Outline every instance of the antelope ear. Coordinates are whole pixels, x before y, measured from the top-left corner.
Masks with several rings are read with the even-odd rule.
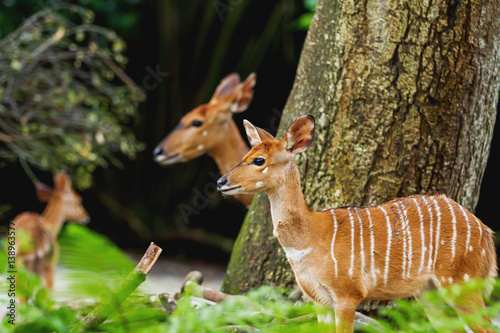
[[[262,141],[271,140],[275,140],[275,139],[270,133],[263,129],[258,127],[254,126],[257,130],[259,136],[261,140]]]
[[[218,100],[220,100],[228,96],[234,92],[235,92],[238,87],[240,83],[240,78],[238,74],[236,73],[231,73],[221,80],[220,84],[217,87],[211,99],[211,102]]]
[[[245,119],[244,121],[243,121],[248,140],[252,148],[261,143],[262,143],[262,139],[259,135],[258,129],[255,126]]]
[[[306,150],[311,144],[314,138],[315,121],[313,115],[306,115],[299,118],[293,123],[289,127],[285,135],[284,142],[286,148],[290,153],[294,154],[302,152]]]
[[[36,194],[37,197],[40,202],[47,202],[50,198],[52,196],[52,192],[53,192],[52,188],[45,184],[39,182],[35,184],[35,188]]]
[[[236,98],[231,106],[231,113],[238,113],[246,110],[249,106],[253,98],[254,92],[253,88],[254,88],[256,81],[256,77],[255,73],[251,73],[244,82],[240,84],[238,89]]]
[[[70,190],[72,185],[71,184],[71,180],[69,176],[64,172],[60,171],[62,172],[59,172],[55,175],[54,180],[55,188],[61,190]]]

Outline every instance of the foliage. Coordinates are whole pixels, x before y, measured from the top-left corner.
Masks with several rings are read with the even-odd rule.
[[[155,295],[146,295],[137,290],[126,302],[119,306],[116,312],[96,329],[97,331],[114,332],[225,332],[237,330],[247,332],[327,332],[329,327],[325,324],[318,324],[316,317],[317,310],[324,314],[331,310],[321,307],[317,307],[310,302],[289,302],[285,297],[286,291],[268,286],[263,286],[256,290],[250,291],[245,297],[227,298],[222,302],[216,304],[198,297],[194,284],[188,284],[173,313],[169,316]],[[4,318],[0,326],[1,332],[68,332],[86,315],[105,299],[112,299],[120,284],[134,267],[132,261],[105,237],[94,232],[81,225],[70,224],[65,227],[60,236],[61,254],[61,267],[69,272],[63,276],[71,282],[68,288],[68,294],[59,294],[57,299],[44,289],[40,279],[18,266],[16,294],[28,297],[28,304],[17,304],[16,326],[7,323],[8,317]],[[400,300],[395,307],[382,308],[379,312],[379,320],[389,332],[432,332],[434,328],[427,319],[421,304],[413,300]],[[479,287],[484,287],[484,281],[471,281],[468,283],[426,294],[428,301],[438,306],[443,297],[456,296]],[[449,316],[441,316],[437,327],[438,331],[462,326],[462,322],[452,315],[451,311],[446,310]],[[487,311],[491,318],[500,314],[500,304],[494,301],[500,297],[500,286],[497,282]],[[0,255],[0,274],[4,274],[7,261],[5,250]],[[2,290],[6,290],[5,285],[6,279],[1,278]],[[475,315],[467,320],[483,320]],[[6,300],[0,297],[3,309]],[[368,327],[366,331],[373,332]]]
[[[384,325],[388,332],[440,332],[456,330],[462,331],[464,322],[468,324],[480,324],[485,327],[490,327],[499,332],[499,328],[494,325],[485,322],[482,316],[485,312],[491,318],[497,318],[500,314],[500,304],[498,300],[500,296],[500,283],[497,279],[494,286],[493,293],[487,305],[487,309],[483,312],[471,314],[463,317],[463,321],[457,317],[456,312],[443,300],[448,299],[456,299],[465,295],[468,295],[470,291],[481,289],[487,289],[492,286],[490,280],[473,280],[460,284],[454,284],[448,287],[424,293],[422,296],[423,302],[432,308],[432,312],[436,317],[431,324],[427,317],[423,305],[414,299],[406,299],[398,300],[394,307],[387,307],[379,309],[379,322]]]
[[[82,188],[90,186],[91,175],[97,166],[106,166],[110,163],[117,166],[122,165],[115,154],[122,153],[132,159],[141,148],[128,124],[137,118],[137,105],[145,95],[123,71],[127,61],[124,55],[125,42],[114,32],[91,23],[94,13],[76,5],[60,4],[45,9],[28,18],[17,30],[0,41],[0,157],[9,162],[19,161],[43,170],[55,171],[70,169],[77,177],[77,187]]]
[[[313,16],[315,11],[318,0],[303,0],[303,2],[304,8],[309,12],[307,12],[303,14],[296,20],[295,25],[297,29],[304,30],[308,30],[312,21]]]
[[[18,272],[16,290],[17,296],[28,297],[28,304],[17,304],[18,309],[15,327],[8,323],[9,317],[4,318],[0,327],[2,332],[69,332],[73,325],[105,299],[112,298],[120,283],[132,269],[133,265],[129,258],[105,237],[91,231],[84,226],[75,224],[68,224],[60,234],[61,258],[61,267],[68,271],[64,277],[72,282],[68,288],[69,295],[57,296],[62,299],[57,300],[44,289],[39,278],[21,267],[17,267]],[[118,308],[117,312],[99,327],[106,332],[147,332],[164,331],[175,332],[198,331],[216,332],[227,331],[229,325],[260,328],[270,332],[283,332],[288,330],[309,332],[318,327],[315,318],[315,307],[310,303],[288,303],[278,290],[270,287],[264,287],[248,294],[248,298],[231,300],[212,306],[203,302],[197,306],[192,305],[198,298],[192,297],[188,287],[173,314],[168,317],[157,298],[137,292]],[[0,274],[4,274],[7,262],[5,250],[0,255]],[[1,279],[2,290],[6,290],[5,279]]]
[[[68,269],[68,273],[64,277],[69,283],[69,288],[72,292],[73,297],[78,296],[86,298],[90,297],[101,300],[104,298],[111,297],[116,284],[128,274],[135,266],[128,257],[106,237],[90,230],[84,226],[76,224],[68,224],[63,231],[59,242],[61,254],[60,262],[62,266]]]
[[[110,26],[119,31],[120,35],[127,37],[134,34],[138,31],[137,27],[139,23],[139,19],[140,11],[135,7],[145,0],[109,0],[105,1],[99,0],[77,0],[76,3],[92,10],[106,18],[106,26]],[[63,2],[62,0],[58,0],[58,2]]]
[[[326,327],[317,324],[315,313],[315,306],[311,303],[298,302],[298,303],[287,302],[275,287],[264,286],[247,294],[248,298],[228,298],[221,303],[213,306],[205,304],[196,310],[192,307],[189,288],[179,302],[177,308],[167,322],[169,332],[225,332],[232,328],[238,327],[244,331],[285,332],[326,332]]]
[[[140,11],[137,7],[145,0],[109,0],[105,1],[97,0],[73,0],[72,3],[88,8],[95,12],[97,15],[102,17],[102,25],[109,26],[116,30],[120,35],[125,37],[137,34],[136,26],[139,22]],[[32,14],[42,9],[47,3],[54,4],[68,2],[61,0],[42,1],[38,0],[3,0],[3,6],[0,11],[0,38],[5,36],[14,31],[23,18]]]
[[[68,294],[61,294],[57,300],[44,288],[41,280],[32,273],[27,271],[21,266],[16,267],[18,271],[16,289],[16,296],[24,297],[29,301],[25,304],[17,304],[16,326],[7,323],[8,317],[4,319],[0,331],[5,332],[69,332],[73,324],[93,309],[95,305],[106,299],[112,298],[119,285],[132,270],[134,266],[129,258],[105,237],[94,232],[82,225],[68,224],[60,234],[61,266],[69,272],[64,275],[62,281],[68,280]],[[131,301],[140,298],[140,294],[134,294],[129,301],[120,308],[121,312],[113,316],[114,321],[121,315],[129,316],[146,307],[151,310],[147,313],[147,318],[159,310],[144,300],[138,303]],[[6,265],[6,253],[2,251],[0,261],[0,273],[4,274]]]

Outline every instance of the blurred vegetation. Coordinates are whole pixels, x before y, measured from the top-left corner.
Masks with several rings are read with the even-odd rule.
[[[289,291],[267,286],[251,291],[243,298],[228,298],[219,304],[196,297],[195,284],[188,284],[171,314],[163,307],[157,295],[144,294],[139,288],[104,322],[91,331],[120,332],[225,332],[238,330],[242,332],[328,332],[328,325],[317,323],[316,312],[327,314],[330,310],[323,307],[316,308],[313,303],[300,301],[292,302],[285,299]],[[57,300],[43,288],[39,278],[18,266],[16,293],[28,297],[28,304],[17,304],[16,326],[8,323],[9,317],[5,317],[0,326],[2,332],[68,332],[99,304],[115,297],[121,283],[135,266],[127,256],[105,237],[89,230],[85,225],[68,224],[60,236],[61,260],[65,278],[70,283],[62,299]],[[463,323],[449,311],[449,316],[442,316],[433,328],[427,319],[421,305],[413,300],[400,300],[395,307],[380,308],[377,319],[389,332],[433,332],[462,327]],[[442,295],[457,295],[482,285],[483,281],[471,281],[465,284],[427,293],[426,298],[433,304],[440,306]],[[487,310],[491,318],[500,315],[500,303],[492,301]],[[6,251],[0,251],[0,275],[4,276],[7,265]],[[500,298],[500,285],[497,280],[492,299]],[[471,315],[465,322],[481,322],[479,315]],[[1,279],[0,286],[7,291],[7,279]],[[2,296],[0,302],[4,308],[9,300]],[[365,328],[367,332],[375,332],[369,328]]]
[[[305,9],[309,12],[307,12],[303,14],[297,19],[296,24],[296,28],[304,30],[308,30],[311,23],[318,0],[303,0],[303,2]]]
[[[253,72],[257,73],[255,95],[248,110],[234,118],[242,131],[242,120],[247,119],[274,132],[293,83],[302,45],[318,0],[283,0],[264,2],[245,0],[105,0],[75,0],[70,3],[86,8],[76,13],[64,8],[42,26],[43,19],[29,30],[40,33],[39,44],[22,45],[23,58],[56,35],[60,25],[64,28],[64,36],[44,52],[62,54],[74,52],[69,47],[89,53],[78,69],[76,59],[63,59],[57,63],[46,58],[34,63],[39,71],[43,65],[50,74],[50,80],[42,81],[28,72],[24,77],[11,66],[10,55],[0,51],[0,78],[5,81],[7,72],[22,84],[39,84],[34,87],[19,85],[14,87],[20,93],[11,100],[26,106],[37,102],[33,97],[42,96],[44,108],[55,107],[47,114],[31,112],[42,121],[53,121],[58,117],[56,124],[35,129],[32,121],[19,125],[23,118],[17,115],[7,123],[19,126],[17,134],[26,155],[19,160],[42,181],[51,182],[52,175],[49,171],[62,167],[71,173],[75,184],[88,187],[92,178],[93,186],[82,192],[83,202],[93,221],[89,227],[109,236],[120,247],[140,247],[153,241],[165,248],[165,252],[183,257],[195,257],[226,262],[232,245],[247,210],[231,198],[223,198],[213,190],[217,174],[216,164],[207,156],[182,164],[162,168],[152,160],[152,150],[177,124],[181,117],[193,108],[208,101],[220,79],[231,72],[238,72],[242,78]],[[35,199],[32,182],[14,160],[13,148],[0,139],[0,152],[10,154],[9,160],[0,159],[0,184],[15,191],[0,191],[0,222],[4,223],[20,212],[29,210],[41,212],[44,206]],[[73,6],[61,0],[0,0],[0,39],[12,34],[33,14],[49,6]],[[91,69],[100,82],[101,89],[91,80],[68,80],[68,75],[81,72],[90,76]],[[43,86],[48,87],[51,81],[62,87],[67,84],[65,92],[51,91],[53,101],[40,93]],[[128,84],[105,63],[106,58],[131,79]],[[185,219],[179,206],[196,208],[197,213]],[[71,31],[91,28],[80,42]],[[494,187],[499,182],[485,180],[491,172],[487,169],[483,185]],[[14,112],[9,103],[1,98],[0,103],[10,113]],[[39,147],[47,143],[51,148],[44,157]],[[78,107],[82,113],[68,112],[72,107]],[[29,131],[32,141],[25,138],[22,131]],[[482,190],[483,198],[495,198]],[[148,97],[140,104],[141,92]],[[105,53],[108,58],[100,56],[95,50]],[[100,145],[102,137],[110,141]],[[84,111],[91,117],[81,118]],[[88,99],[94,104],[81,104]],[[115,95],[121,100],[115,105]],[[140,89],[133,88],[134,81]]]
[[[70,3],[90,9],[98,15],[98,25],[110,27],[123,37],[129,38],[137,35],[137,25],[139,24],[140,12],[136,10],[138,5],[146,0],[108,0],[104,1],[98,0],[74,0]],[[68,3],[68,1],[58,0],[45,1],[35,0],[3,0],[0,5],[0,38],[2,38],[14,31],[25,18],[30,15],[43,9],[49,5],[64,3]]]
[[[0,156],[4,163],[18,161],[54,173],[60,170],[71,170],[71,174],[76,175],[76,187],[83,188],[91,186],[92,173],[97,166],[122,165],[113,154],[120,152],[133,159],[141,148],[128,124],[137,117],[138,103],[144,99],[144,94],[124,72],[123,68],[127,61],[123,54],[125,43],[115,32],[92,24],[93,12],[74,5],[58,4],[47,8],[28,18],[17,30],[0,41]]]

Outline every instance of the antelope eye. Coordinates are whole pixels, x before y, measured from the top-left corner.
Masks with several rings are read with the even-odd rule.
[[[255,165],[260,166],[264,164],[265,163],[265,159],[263,158],[256,158],[253,162]]]
[[[191,125],[197,127],[199,127],[203,125],[203,122],[199,120],[194,120]]]

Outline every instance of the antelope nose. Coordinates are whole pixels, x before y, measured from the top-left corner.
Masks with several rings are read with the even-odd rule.
[[[153,152],[154,157],[155,156],[159,156],[159,155],[163,154],[163,149],[160,147],[156,147]]]
[[[217,182],[217,186],[219,189],[227,183],[227,179],[223,177],[221,177]]]

